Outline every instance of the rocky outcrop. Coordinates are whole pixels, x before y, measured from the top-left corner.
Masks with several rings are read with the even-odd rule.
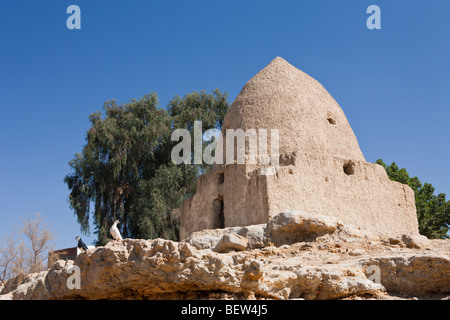
[[[343,224],[340,220],[330,216],[317,215],[313,215],[306,213],[294,211],[286,211],[288,212],[283,212],[271,219],[267,225],[266,230],[267,237],[276,245],[289,244],[298,242],[311,241],[322,235],[334,233]]]
[[[247,242],[245,249],[253,249],[266,247],[267,241],[265,233],[266,226],[266,224],[254,225],[243,227],[231,227],[227,228],[206,230],[195,232],[188,238],[183,240],[198,249],[211,249],[215,251],[220,248],[219,244],[224,236],[233,235],[244,237]]]
[[[339,299],[359,297],[387,298],[400,294],[410,298],[433,294],[450,295],[450,240],[428,240],[420,248],[411,245],[408,237],[392,239],[381,239],[330,217],[290,211],[273,218],[268,224],[238,228],[200,231],[181,243],[160,239],[149,240],[127,239],[81,253],[74,261],[59,260],[47,271],[31,275],[3,289],[0,299],[210,299]],[[80,287],[72,286],[78,267]]]

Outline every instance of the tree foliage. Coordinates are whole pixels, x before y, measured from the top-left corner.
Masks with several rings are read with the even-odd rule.
[[[410,177],[405,168],[399,169],[394,161],[389,167],[380,159],[375,162],[384,167],[390,179],[410,186],[413,190],[415,194],[415,201],[419,225],[419,233],[430,238],[449,238],[448,233],[447,235],[450,225],[450,201],[446,201],[446,194],[442,193],[435,195],[435,189],[431,184],[427,183],[422,184],[418,178],[419,177]]]
[[[83,233],[89,233],[90,218],[92,214],[98,246],[106,243],[109,237],[109,228],[115,219],[119,219],[121,231],[124,238],[153,238],[160,237],[174,240],[178,239],[178,222],[172,213],[184,200],[195,192],[197,176],[208,168],[205,164],[197,165],[191,164],[175,165],[171,160],[171,151],[176,142],[171,141],[172,130],[184,128],[193,133],[193,121],[198,120],[202,121],[203,130],[214,128],[220,128],[229,106],[226,95],[216,89],[213,93],[193,92],[183,97],[175,96],[166,109],[159,107],[158,97],[156,93],[151,93],[138,100],[134,99],[124,104],[119,104],[115,101],[107,101],[104,105],[105,117],[99,111],[90,116],[90,128],[87,132],[85,144],[81,153],[77,153],[69,163],[72,171],[64,180],[70,190],[69,199],[70,207],[74,210]]]

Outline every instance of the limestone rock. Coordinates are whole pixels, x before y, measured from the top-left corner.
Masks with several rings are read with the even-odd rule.
[[[258,225],[254,225],[242,227],[232,227],[220,229],[209,229],[195,232],[191,234],[191,236],[184,240],[186,242],[198,249],[212,249],[217,246],[219,242],[224,235],[228,235],[232,234],[244,237],[247,241],[247,245],[246,249],[250,249],[261,248],[265,246],[266,241],[265,237],[264,232],[266,225],[264,224],[260,224]]]
[[[46,282],[47,271],[44,271],[39,273],[34,273],[27,276],[23,283],[18,286],[15,290],[11,292],[11,296],[13,300],[41,300],[51,298],[47,291],[48,285]]]
[[[13,278],[8,280],[3,287],[0,287],[0,294],[4,294],[13,290],[13,288],[17,288],[18,286],[24,282],[29,281],[25,275],[19,274],[19,275]]]
[[[428,238],[422,235],[409,235],[405,234],[403,235],[402,236],[402,240],[407,247],[410,248],[423,248],[429,246],[429,242]]]
[[[283,212],[275,216],[268,223],[265,232],[268,239],[276,245],[291,244],[296,242],[311,241],[318,237],[335,232],[343,223],[337,219],[330,216],[320,215],[316,214],[314,215],[298,211],[291,210]]]
[[[340,221],[329,217],[289,211],[282,213],[269,222],[266,229],[266,247],[248,249],[248,238],[237,234],[241,229],[234,229],[234,233],[210,230],[207,234],[222,234],[218,240],[212,241],[216,247],[222,243],[233,243],[234,248],[243,251],[220,253],[212,251],[211,247],[198,249],[186,242],[176,242],[160,239],[148,240],[128,239],[92,249],[77,256],[75,260],[57,260],[48,271],[29,275],[21,279],[11,279],[8,289],[3,289],[0,300],[79,299],[284,299],[343,299],[369,296],[374,298],[385,299],[400,294],[410,298],[435,294],[450,296],[450,240],[428,240],[426,249],[392,244],[387,240],[368,238],[365,231],[342,225]],[[80,289],[72,289],[67,285],[76,266],[80,271]],[[268,245],[272,241],[282,245],[276,246]],[[260,234],[262,226],[254,227]],[[373,279],[373,270],[379,273]],[[224,251],[230,251],[226,245]],[[292,231],[292,237],[287,236]]]
[[[335,299],[349,296],[354,295],[359,295],[370,294],[375,295],[385,291],[385,289],[382,285],[369,280],[367,278],[353,277],[339,277],[335,279],[326,279],[323,284],[316,298],[321,300],[330,299]]]
[[[354,256],[360,256],[365,254],[366,253],[365,250],[361,249],[353,249],[355,250],[351,250],[349,253],[349,255]]]
[[[402,242],[401,238],[397,237],[390,237],[388,240],[390,244],[400,244]]]
[[[264,224],[260,224],[258,225],[253,225],[242,227],[238,230],[237,234],[246,238],[248,242],[248,245],[247,245],[249,249],[262,248],[264,247],[267,241],[265,237],[265,229],[266,225]]]
[[[229,233],[234,233],[238,232],[236,228],[226,228],[222,229],[208,229],[192,233],[189,238],[182,240],[187,243],[198,249],[210,249],[215,247],[218,243],[223,235]]]
[[[450,293],[450,257],[447,252],[446,254],[434,253],[423,253],[404,255],[389,255],[369,258],[363,261],[364,266],[374,265],[378,266],[381,272],[380,276],[381,282],[388,291],[416,296],[431,294],[446,293]]]
[[[235,234],[226,234],[221,237],[221,238],[217,245],[213,249],[213,251],[218,252],[227,252],[231,250],[240,251],[244,251],[247,247],[248,241],[245,237]]]
[[[243,227],[232,227],[221,229],[211,229],[195,232],[188,238],[184,241],[199,249],[211,249],[217,252],[225,252],[226,248],[221,249],[219,243],[223,238],[225,243],[231,238],[235,238],[235,241],[242,243],[240,248],[229,248],[238,250],[262,248],[270,243],[280,246],[297,242],[312,241],[319,237],[327,235],[336,240],[350,241],[363,239],[372,240],[377,240],[380,238],[369,232],[355,227],[351,225],[344,225],[340,220],[330,216],[315,214],[311,214],[293,210],[289,210],[281,213],[271,218],[267,224],[252,225]],[[246,244],[247,242],[246,249],[241,246]],[[239,238],[244,237],[246,240]]]

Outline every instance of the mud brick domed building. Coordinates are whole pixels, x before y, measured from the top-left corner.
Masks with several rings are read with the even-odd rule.
[[[413,191],[409,186],[390,181],[384,169],[379,165],[366,162],[353,131],[342,109],[320,83],[284,60],[278,57],[249,81],[235,100],[227,113],[222,130],[222,141],[224,146],[227,129],[257,130],[266,129],[268,133],[277,128],[279,137],[278,165],[273,175],[262,174],[262,169],[267,168],[267,164],[234,163],[214,164],[212,171],[198,178],[196,194],[181,205],[180,212],[180,238],[184,239],[194,231],[209,229],[265,223],[274,215],[290,209],[339,217],[344,222],[380,235],[418,234],[418,225]],[[271,147],[269,138],[266,146],[270,153]]]

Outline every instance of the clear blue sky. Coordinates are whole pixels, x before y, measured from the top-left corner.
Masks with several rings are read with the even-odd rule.
[[[102,109],[103,101],[114,98],[124,102],[153,91],[158,92],[162,107],[176,94],[183,95],[195,90],[211,90],[218,88],[229,93],[232,102],[247,81],[274,58],[280,56],[321,82],[342,107],[356,135],[367,161],[374,162],[380,157],[388,163],[394,162],[450,197],[450,125],[450,25],[448,21],[450,0],[389,1],[375,0],[308,1],[296,0],[159,1],[143,0],[118,1],[52,0],[0,0],[0,234],[5,234],[23,217],[38,211],[55,230],[58,248],[75,246],[75,236],[81,234],[76,219],[67,202],[68,191],[62,179],[70,172],[68,161],[83,147],[89,114]],[[68,30],[66,8],[74,3],[81,8],[81,30]],[[368,30],[366,8],[373,3],[381,8],[381,30]],[[94,238],[93,234],[83,237],[89,245]]]

